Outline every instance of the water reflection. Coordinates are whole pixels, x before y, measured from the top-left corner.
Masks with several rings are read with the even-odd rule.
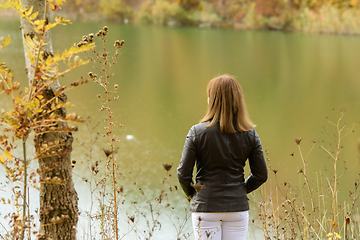
[[[140,176],[138,184],[150,194],[157,191],[165,174],[161,163],[172,163],[176,166],[180,158],[184,139],[190,127],[199,121],[206,111],[206,86],[209,80],[219,74],[228,73],[236,76],[244,91],[250,115],[255,123],[264,147],[268,148],[272,166],[279,170],[280,179],[292,179],[298,168],[289,154],[297,149],[292,142],[294,137],[303,137],[303,149],[310,149],[312,139],[331,141],[323,132],[322,126],[327,124],[325,116],[333,117],[332,109],[346,108],[346,123],[350,124],[360,119],[359,82],[360,69],[358,65],[360,59],[358,37],[348,36],[307,35],[294,33],[244,31],[229,29],[207,29],[149,26],[120,25],[109,23],[75,23],[66,27],[61,26],[52,32],[54,49],[62,50],[79,41],[83,35],[97,31],[107,24],[110,30],[108,46],[112,46],[113,42],[118,39],[124,39],[126,43],[116,66],[113,84],[119,84],[119,99],[112,107],[116,120],[124,126],[115,130],[116,134],[122,141],[118,146],[117,160],[122,173],[127,176],[118,180],[124,185],[130,199],[139,197],[132,197],[134,181]],[[69,100],[77,106],[69,111],[77,111],[83,117],[91,116],[91,126],[101,123],[94,132],[103,132],[104,121],[105,116],[97,110],[102,106],[95,96],[102,91],[94,82],[69,93]],[[0,36],[10,33],[13,45],[0,51],[0,60],[7,62],[9,67],[13,69],[17,79],[26,84],[21,43],[17,21],[0,21]],[[74,145],[73,157],[78,163],[74,169],[76,185],[80,196],[81,206],[86,206],[87,202],[83,179],[89,177],[86,150],[77,144],[82,142],[89,144],[89,131],[85,124],[75,136],[78,140]],[[358,163],[357,140],[360,136],[358,130],[344,141],[343,158],[350,168]],[[324,152],[317,147],[311,154],[309,162],[310,172],[321,170],[326,165],[331,168]],[[59,81],[66,84],[82,76],[86,76],[88,71],[94,71],[90,65],[74,72]],[[94,146],[93,159],[104,159],[101,148],[106,147],[106,143],[102,139]],[[356,169],[352,170],[340,181],[352,183]],[[171,184],[176,184],[176,174],[174,166],[171,170]],[[350,186],[344,183],[341,188],[345,199]],[[1,104],[4,108],[7,103],[4,96],[0,96]]]

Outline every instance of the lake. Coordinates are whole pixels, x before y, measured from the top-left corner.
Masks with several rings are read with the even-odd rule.
[[[302,165],[294,138],[303,138],[301,145],[305,156],[311,147],[313,138],[318,141],[308,160],[310,174],[326,169],[331,176],[332,164],[327,155],[320,147],[331,148],[331,139],[324,131],[324,125],[332,134],[336,131],[328,122],[326,117],[333,121],[338,121],[334,113],[340,114],[341,109],[345,110],[344,121],[347,125],[344,131],[360,120],[360,38],[356,36],[312,35],[285,32],[152,26],[142,25],[122,25],[111,23],[76,22],[68,26],[59,26],[52,31],[53,46],[55,51],[62,51],[80,41],[83,35],[95,33],[105,25],[109,26],[108,51],[112,50],[114,41],[125,39],[125,44],[113,70],[115,74],[111,81],[119,86],[119,100],[113,103],[112,110],[116,121],[124,126],[115,130],[116,135],[122,141],[118,144],[117,163],[122,174],[117,183],[124,186],[126,202],[121,206],[122,218],[127,219],[125,212],[139,219],[138,224],[146,225],[146,221],[130,202],[145,202],[145,198],[139,193],[138,188],[142,188],[150,200],[160,193],[163,179],[167,177],[169,186],[177,185],[176,168],[180,159],[184,141],[190,127],[198,122],[206,112],[207,103],[206,88],[209,81],[220,74],[228,73],[236,77],[242,87],[250,116],[262,141],[263,147],[267,149],[272,169],[277,169],[279,181],[298,182],[298,171]],[[68,92],[68,100],[76,106],[70,109],[86,119],[91,116],[89,127],[85,124],[79,126],[80,131],[75,134],[74,150],[72,156],[77,162],[74,168],[74,180],[79,195],[81,212],[90,211],[88,184],[82,180],[90,178],[88,150],[91,145],[90,129],[100,123],[93,133],[102,132],[105,113],[99,111],[101,105],[96,96],[103,90],[96,84],[92,82]],[[27,83],[24,67],[24,61],[19,20],[0,20],[0,37],[10,34],[12,41],[11,45],[1,50],[0,57],[14,72],[15,79],[25,87]],[[353,133],[343,140],[342,159],[350,170],[341,180],[340,187],[341,199],[346,199],[359,171],[359,150],[360,132],[358,126]],[[171,217],[183,219],[183,207],[188,208],[182,194],[179,190],[179,195],[173,194],[169,203],[176,211],[163,213],[163,225],[155,239],[175,239],[177,229],[167,219]],[[94,70],[90,64],[72,72],[60,80],[60,84],[68,84]],[[105,160],[101,148],[106,148],[105,138],[100,138],[92,148],[92,161]],[[122,234],[134,228],[124,220],[121,230]],[[169,178],[163,167],[163,163],[173,163]],[[3,94],[0,98],[2,109],[11,104]],[[89,227],[84,219],[80,228],[82,238]],[[251,212],[250,219],[257,218],[256,212]],[[146,203],[139,208],[146,212]],[[187,229],[185,233],[191,233],[192,229]],[[289,155],[295,151],[295,158]],[[82,142],[87,148],[81,147]],[[36,162],[31,166],[36,168]]]

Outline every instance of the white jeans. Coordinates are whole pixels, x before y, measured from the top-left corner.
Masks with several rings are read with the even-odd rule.
[[[249,216],[248,211],[244,211],[240,212],[228,212],[214,213],[210,213],[192,212],[192,220],[193,228],[196,240],[245,240],[248,226],[248,222]]]

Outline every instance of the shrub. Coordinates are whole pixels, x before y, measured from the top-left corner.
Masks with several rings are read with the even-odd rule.
[[[317,11],[312,10],[308,8],[301,10],[295,15],[293,25],[294,30],[299,31],[310,33],[317,33],[340,34],[360,34],[360,12],[358,9],[348,8],[342,10],[333,6],[328,5],[324,5]]]
[[[210,25],[216,25],[222,22],[222,20],[220,16],[215,12],[215,10],[211,4],[203,2],[198,10],[192,11],[194,12],[189,13],[189,17],[193,23],[207,23]]]
[[[123,21],[126,19],[133,19],[134,15],[134,14],[131,8],[122,0],[101,0],[99,3],[100,8],[102,13],[106,18],[118,21]]]

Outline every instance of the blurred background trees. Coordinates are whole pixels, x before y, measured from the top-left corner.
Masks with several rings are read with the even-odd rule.
[[[122,22],[126,20],[127,19],[132,19],[133,17],[133,11],[129,5],[123,0],[101,0],[97,2],[99,2],[99,6],[101,10],[101,14],[111,20],[122,21]]]
[[[151,24],[176,25],[193,25],[203,27],[228,27],[252,29],[265,29],[295,31],[314,33],[359,34],[360,34],[360,0],[98,0],[68,0],[61,12],[67,18],[79,20],[107,20],[119,22],[137,22]]]

